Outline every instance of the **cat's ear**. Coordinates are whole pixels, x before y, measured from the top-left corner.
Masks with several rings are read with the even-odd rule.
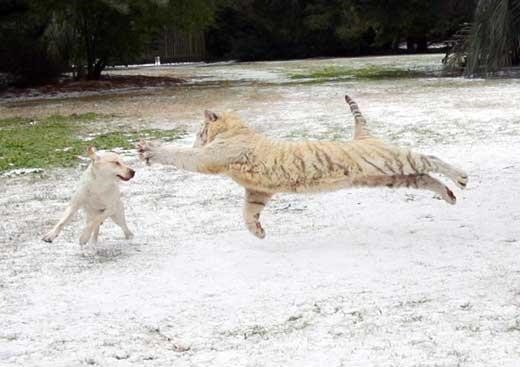
[[[207,110],[204,111],[205,119],[206,121],[210,122],[214,122],[218,119],[218,115],[215,113],[211,111]]]

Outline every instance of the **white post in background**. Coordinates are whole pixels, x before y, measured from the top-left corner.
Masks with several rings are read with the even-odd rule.
[[[160,56],[156,56],[155,59],[155,66],[159,66],[161,65]]]

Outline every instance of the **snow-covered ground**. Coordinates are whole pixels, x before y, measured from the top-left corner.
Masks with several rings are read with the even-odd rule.
[[[243,190],[228,179],[187,173],[163,166],[145,167],[130,154],[127,161],[137,169],[135,180],[122,184],[129,222],[137,237],[127,242],[113,223],[104,224],[97,248],[82,251],[77,243],[83,218],[79,216],[52,245],[39,239],[59,217],[73,191],[81,170],[55,170],[38,175],[0,178],[0,366],[343,366],[520,366],[520,81],[510,80],[416,79],[404,80],[310,84],[191,86],[174,90],[106,99],[71,99],[0,105],[3,115],[90,111],[124,113],[123,121],[161,127],[184,126],[195,130],[204,108],[237,110],[254,126],[272,137],[333,139],[350,137],[353,123],[341,97],[347,92],[357,100],[377,136],[438,156],[467,170],[471,176],[467,191],[456,190],[458,203],[454,207],[434,198],[428,191],[359,189],[312,195],[279,195],[263,213],[267,239],[260,241],[246,231],[241,218]],[[247,64],[263,76],[279,67],[290,68],[292,62]],[[240,65],[219,66],[231,73]],[[179,144],[191,144],[190,136]]]

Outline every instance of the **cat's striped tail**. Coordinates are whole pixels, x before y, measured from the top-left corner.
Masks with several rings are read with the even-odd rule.
[[[367,123],[364,117],[360,111],[358,106],[356,102],[347,95],[345,97],[346,102],[349,106],[352,113],[354,117],[355,121],[354,139],[359,139],[369,137],[371,136],[368,130]]]

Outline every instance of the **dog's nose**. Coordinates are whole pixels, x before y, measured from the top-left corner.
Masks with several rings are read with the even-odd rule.
[[[135,175],[135,171],[133,169],[129,169],[130,176],[132,179]]]

